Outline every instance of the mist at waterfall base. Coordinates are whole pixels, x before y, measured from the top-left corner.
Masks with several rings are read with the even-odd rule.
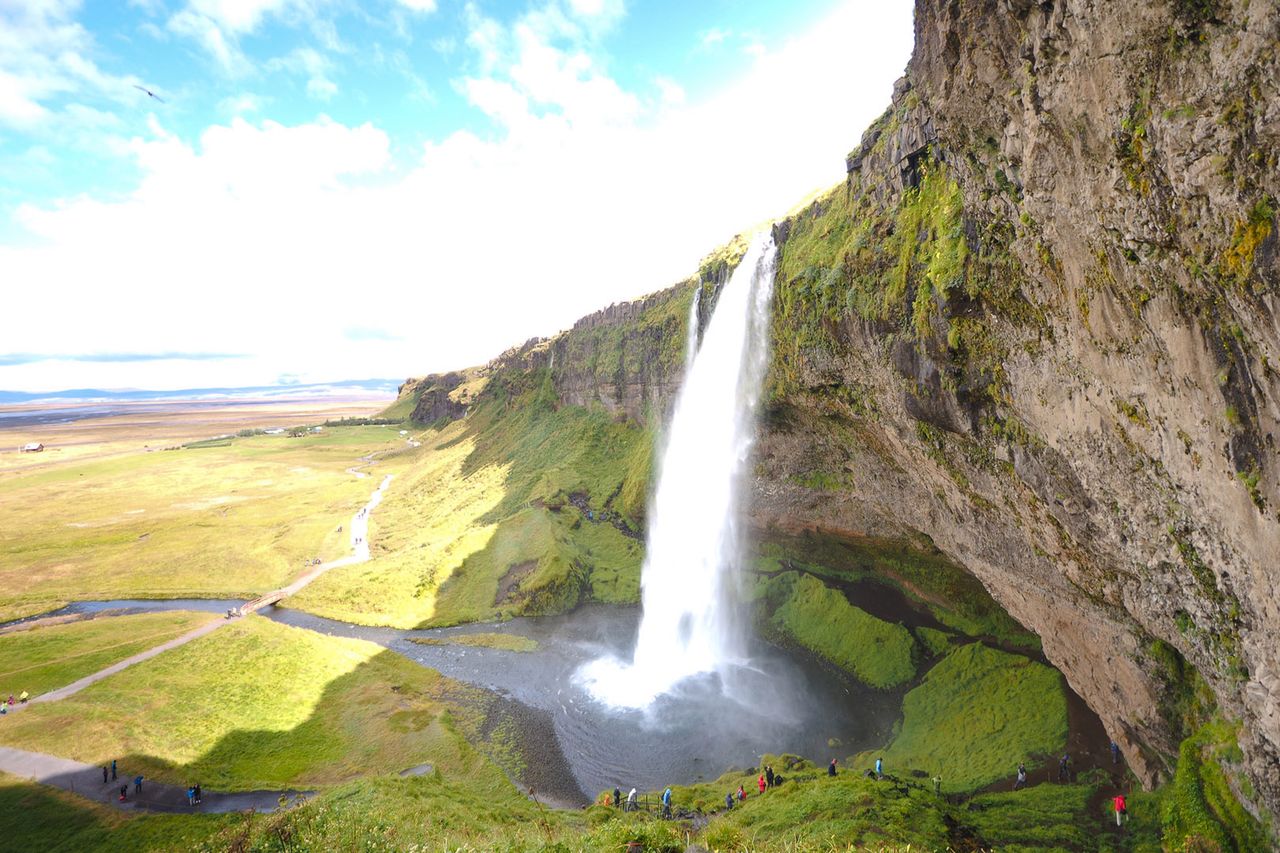
[[[750,691],[739,690],[749,679],[749,668],[734,581],[744,555],[740,523],[740,480],[750,455],[768,349],[768,327],[776,253],[771,234],[758,235],[721,291],[699,346],[697,315],[700,293],[696,293],[689,325],[687,372],[676,400],[658,470],[658,484],[650,506],[646,556],[641,575],[642,617],[631,661],[608,655],[582,667],[577,676],[595,699],[615,708],[651,709],[657,699],[677,689],[704,691],[709,678],[726,697],[750,702]]]

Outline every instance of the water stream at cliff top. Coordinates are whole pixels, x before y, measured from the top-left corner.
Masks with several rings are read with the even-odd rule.
[[[643,616],[631,662],[608,656],[585,666],[578,674],[593,696],[612,707],[643,708],[693,675],[716,674],[727,687],[731,668],[747,665],[746,646],[735,615],[732,575],[741,562],[742,544],[739,528],[740,480],[754,443],[757,410],[767,357],[768,326],[776,252],[770,233],[757,236],[721,293],[699,347],[695,313],[689,326],[687,372],[675,405],[650,514],[645,561],[641,577]]]

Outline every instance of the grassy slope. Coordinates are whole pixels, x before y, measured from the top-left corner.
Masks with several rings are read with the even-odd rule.
[[[7,744],[98,764],[116,757],[129,772],[179,784],[197,778],[214,791],[328,785],[370,772],[388,772],[427,762],[447,767],[457,760],[459,745],[441,718],[448,707],[439,697],[453,686],[443,677],[370,643],[329,637],[252,617],[108,678],[61,702],[29,708],[0,729],[0,740]]]
[[[346,538],[336,530],[368,497],[374,486],[344,471],[366,453],[397,447],[395,432],[376,427],[335,429],[303,438],[261,436],[234,440],[228,446],[134,454],[48,466],[14,473],[0,481],[0,619],[72,599],[128,597],[237,596],[266,590],[285,583],[308,557],[334,558],[346,550]]]
[[[905,683],[914,677],[919,650],[911,634],[905,627],[880,620],[851,605],[841,591],[827,587],[816,577],[788,572],[770,581],[791,588],[770,619],[774,627],[870,686],[886,689]]]
[[[219,617],[214,614],[177,611],[101,618],[28,630],[0,636],[0,698],[9,693],[18,694],[25,690],[35,696],[66,685],[137,653],[158,645]]]
[[[637,601],[641,545],[608,523],[589,522],[569,498],[577,495],[595,509],[626,515],[623,498],[628,489],[645,493],[649,467],[635,464],[636,457],[648,458],[649,431],[614,422],[604,412],[557,406],[546,396],[545,375],[531,374],[507,384],[495,378],[486,397],[469,418],[427,436],[414,466],[394,482],[372,522],[373,561],[328,573],[290,603],[311,612],[361,622],[409,627],[421,624],[452,624],[510,614],[567,610],[586,597],[613,602]],[[499,582],[513,565],[529,568],[513,595],[499,596]]]
[[[955,650],[929,671],[921,685],[909,691],[904,700],[904,718],[900,732],[884,753],[886,769],[901,774],[913,769],[942,777],[944,791],[969,791],[1010,775],[1020,761],[1026,761],[1029,767],[1063,747],[1067,732],[1067,710],[1061,674],[1044,665],[973,642]]]
[[[242,819],[237,816],[137,815],[90,803],[72,794],[27,782],[6,774],[0,774],[0,834],[8,849],[39,851],[43,853],[80,853],[94,850],[131,851],[154,850],[198,850],[226,829]]]

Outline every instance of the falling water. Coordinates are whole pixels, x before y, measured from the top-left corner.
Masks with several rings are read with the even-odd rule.
[[[757,237],[720,295],[699,348],[697,344],[696,304],[690,328],[689,366],[674,409],[650,515],[646,557],[642,572],[643,615],[633,660],[600,659],[584,668],[581,677],[598,699],[615,706],[644,707],[688,676],[719,671],[742,660],[740,639],[733,620],[731,573],[740,562],[739,483],[754,439],[756,414],[767,356],[768,325],[776,251],[770,234]]]

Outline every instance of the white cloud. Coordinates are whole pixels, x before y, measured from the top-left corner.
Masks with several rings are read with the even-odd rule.
[[[703,34],[701,40],[702,45],[706,47],[712,47],[722,43],[733,35],[732,31],[716,27],[712,27]]]
[[[430,13],[436,11],[437,5],[436,0],[397,0],[400,4],[416,12],[425,13]]]
[[[249,63],[237,45],[225,35],[216,22],[191,10],[183,10],[170,18],[167,25],[170,31],[198,42],[215,60],[225,73],[232,74],[243,74],[249,70]]]
[[[266,63],[266,69],[275,71],[284,70],[308,77],[306,89],[308,95],[319,100],[327,100],[337,93],[338,87],[328,76],[334,64],[324,55],[311,48],[297,48],[285,56],[272,59]]]
[[[370,124],[349,127],[325,118],[295,127],[240,119],[208,129],[194,146],[156,126],[129,146],[143,177],[129,197],[116,203],[77,198],[52,207],[22,207],[19,220],[36,238],[31,246],[0,247],[5,280],[59,296],[64,306],[55,334],[12,313],[0,315],[0,339],[10,351],[106,351],[130,349],[253,353],[249,359],[186,366],[141,365],[123,381],[121,368],[48,363],[0,367],[0,387],[39,388],[132,384],[170,387],[267,381],[285,371],[310,379],[416,373],[480,362],[531,335],[552,333],[590,310],[668,285],[692,271],[700,257],[739,230],[781,214],[813,188],[836,183],[843,175],[843,156],[883,107],[910,49],[910,8],[894,5],[877,15],[852,1],[808,34],[762,56],[747,77],[707,101],[658,104],[621,89],[582,46],[568,41],[559,21],[526,22],[528,33],[490,28],[498,48],[493,68],[458,83],[467,96],[501,123],[492,139],[461,131],[424,147],[420,160],[397,164],[386,133]],[[353,340],[343,332],[354,327],[377,327],[386,339]],[[481,52],[491,41],[467,41]]]
[[[56,130],[66,114],[59,104],[69,97],[90,97],[124,103],[130,100],[136,78],[112,75],[102,71],[92,58],[97,49],[92,36],[73,19],[79,4],[69,0],[6,0],[0,3],[0,124],[24,130]]]

